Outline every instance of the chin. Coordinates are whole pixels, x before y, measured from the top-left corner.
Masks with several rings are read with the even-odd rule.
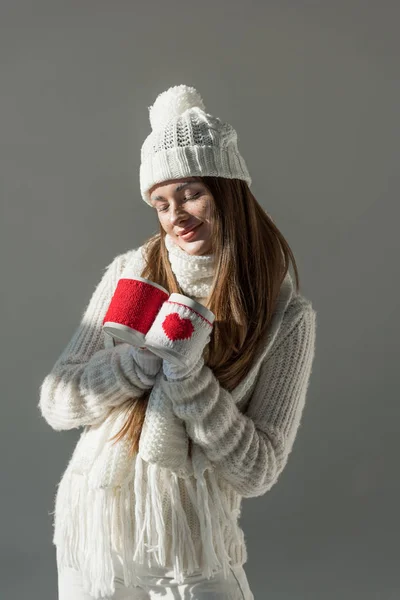
[[[203,240],[199,240],[192,243],[186,243],[180,244],[181,249],[185,251],[187,254],[194,255],[206,255],[212,253],[211,244]]]

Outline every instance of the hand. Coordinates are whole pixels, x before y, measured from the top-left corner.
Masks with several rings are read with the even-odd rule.
[[[145,347],[130,346],[129,351],[135,362],[141,370],[143,374],[149,377],[155,377],[159,371],[162,365],[162,358],[158,356]]]
[[[203,368],[204,362],[203,351],[210,339],[210,335],[209,335],[203,348],[200,348],[193,359],[191,360],[189,365],[182,365],[184,366],[177,365],[166,359],[163,359],[162,364],[163,372],[165,376],[168,380],[182,380],[194,375]]]
[[[191,376],[192,376],[200,370],[204,364],[204,358],[200,357],[196,363],[189,366],[180,366],[173,364],[165,359],[163,361],[163,372],[165,376],[168,380],[179,381],[186,379]]]

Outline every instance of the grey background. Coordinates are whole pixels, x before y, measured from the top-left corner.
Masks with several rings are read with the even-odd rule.
[[[9,0],[0,4],[1,111],[1,362],[1,480],[0,595],[6,600],[55,599],[57,577],[50,516],[55,488],[81,430],[57,433],[38,415],[38,387],[71,336],[105,266],[116,254],[138,246],[159,227],[156,216],[139,195],[140,146],[150,131],[147,108],[167,87],[184,83],[198,88],[209,112],[231,123],[238,131],[239,145],[253,178],[252,191],[287,238],[299,264],[303,294],[311,299],[318,313],[317,350],[302,426],[287,466],[278,483],[264,497],[244,500],[242,521],[250,557],[245,569],[256,600],[393,600],[399,597],[398,369],[399,247],[399,6],[398,2],[326,1],[211,2],[55,1],[17,2]]]

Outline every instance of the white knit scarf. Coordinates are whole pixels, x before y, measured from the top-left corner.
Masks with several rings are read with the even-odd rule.
[[[215,262],[214,254],[202,255],[191,255],[187,253],[177,244],[169,234],[165,235],[165,244],[167,248],[171,267],[182,289],[184,294],[194,298],[204,298],[208,296],[211,286],[213,278]]]

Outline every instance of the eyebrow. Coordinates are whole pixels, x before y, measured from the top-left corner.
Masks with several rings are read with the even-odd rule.
[[[179,192],[180,191],[184,188],[190,185],[197,183],[199,183],[199,181],[195,180],[191,180],[193,181],[183,182],[180,184],[175,188],[175,192]],[[151,199],[155,202],[160,201],[166,199],[162,196],[156,196]]]

